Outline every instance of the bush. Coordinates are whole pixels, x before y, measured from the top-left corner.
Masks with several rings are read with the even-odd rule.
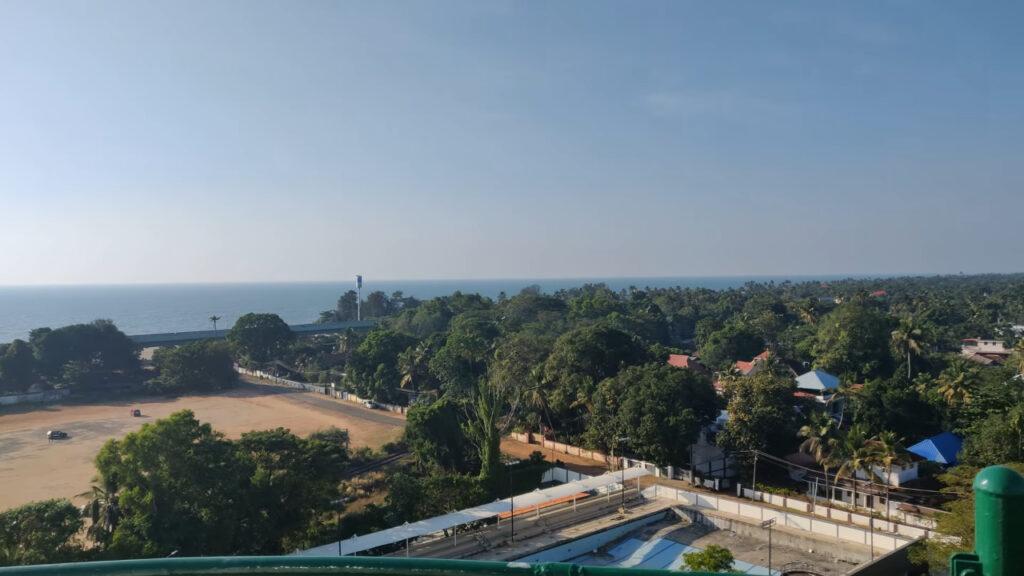
[[[684,563],[691,571],[698,572],[733,572],[732,567],[734,559],[733,554],[726,548],[716,545],[709,545],[707,548],[699,552],[687,553],[683,555]]]

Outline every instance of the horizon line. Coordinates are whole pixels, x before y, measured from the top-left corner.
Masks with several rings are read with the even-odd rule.
[[[466,282],[506,282],[517,281],[532,282],[569,281],[664,280],[687,279],[803,279],[812,280],[820,278],[862,280],[867,279],[884,280],[888,279],[954,276],[984,276],[991,275],[1008,276],[1024,274],[1024,271],[1004,272],[962,272],[955,272],[851,273],[737,274],[622,276],[550,276],[528,277],[462,277],[440,278],[408,278],[404,279],[388,278],[376,279],[372,282],[393,283],[425,283],[436,282],[443,283]],[[0,284],[0,289],[25,288],[116,287],[179,286],[256,285],[321,284],[346,284],[355,282],[354,274],[351,279],[296,280],[153,281],[97,283],[81,282],[22,284]],[[363,274],[364,284],[370,284]]]

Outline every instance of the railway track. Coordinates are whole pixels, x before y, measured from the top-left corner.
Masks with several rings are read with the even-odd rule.
[[[377,460],[361,464],[346,471],[343,477],[349,478],[373,471],[393,463],[397,462],[411,454],[407,451],[403,451]]]

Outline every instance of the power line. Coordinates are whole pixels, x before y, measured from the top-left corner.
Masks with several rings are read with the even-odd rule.
[[[828,476],[823,471],[794,463],[784,459],[758,450],[748,450],[747,452],[755,454],[773,464],[787,468],[799,468],[819,476],[828,480]],[[914,495],[910,493],[919,493],[943,496],[948,497],[958,497],[967,496],[970,494],[957,492],[950,492],[920,488],[900,487],[896,487],[890,486],[890,493],[899,492],[904,492],[908,495]],[[856,481],[852,479],[838,478],[834,473],[832,476],[834,483],[843,482],[845,487],[852,483],[856,488]],[[870,485],[874,485],[874,481],[866,480]]]

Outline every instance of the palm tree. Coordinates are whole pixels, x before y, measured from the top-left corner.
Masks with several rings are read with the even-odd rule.
[[[974,385],[974,370],[964,360],[960,359],[955,361],[940,374],[937,380],[938,386],[937,391],[951,408],[971,403],[972,397],[971,391]]]
[[[1014,357],[1016,361],[1016,368],[1019,375],[1024,376],[1024,338],[1019,338],[1013,349]]]
[[[808,421],[798,432],[798,436],[804,439],[799,448],[800,452],[813,456],[818,464],[822,466],[825,476],[826,500],[829,504],[829,471],[833,466],[834,462],[832,456],[836,449],[837,437],[836,421],[826,412],[812,412]]]
[[[836,458],[840,462],[836,477],[837,483],[840,478],[848,478],[852,480],[854,487],[854,505],[856,505],[857,474],[861,472],[868,476],[869,482],[872,477],[871,466],[874,462],[874,456],[871,440],[865,428],[860,425],[854,425],[842,438],[837,444],[837,451]]]
[[[118,501],[118,488],[116,484],[105,477],[100,485],[93,484],[89,491],[77,495],[83,497],[89,497],[89,501],[83,506],[83,516],[90,520],[90,525],[87,530],[87,535],[96,542],[106,543],[113,534],[120,519],[120,511]]]
[[[825,404],[830,411],[834,411],[833,404],[838,404],[840,407],[840,414],[837,426],[840,430],[842,428],[848,403],[856,396],[857,390],[853,385],[846,382],[841,382],[839,387],[831,394]]]
[[[923,328],[915,322],[914,318],[911,316],[901,320],[898,328],[891,332],[891,339],[893,346],[898,353],[906,353],[907,365],[907,377],[909,381],[912,376],[912,355],[921,355],[925,346],[925,338]]]
[[[213,315],[208,318],[212,322],[214,331],[218,330],[217,329],[217,323],[221,318],[222,317],[215,315]]]
[[[882,466],[886,473],[885,478],[886,519],[889,520],[889,495],[890,479],[893,466],[906,462],[906,458],[904,445],[904,440],[891,431],[884,431],[877,435],[873,445],[874,453],[874,459],[876,463]]]
[[[411,389],[415,390],[424,378],[428,376],[429,372],[428,362],[431,356],[427,343],[423,341],[414,346],[407,349],[398,355],[398,363],[401,376],[400,385],[401,389]]]

